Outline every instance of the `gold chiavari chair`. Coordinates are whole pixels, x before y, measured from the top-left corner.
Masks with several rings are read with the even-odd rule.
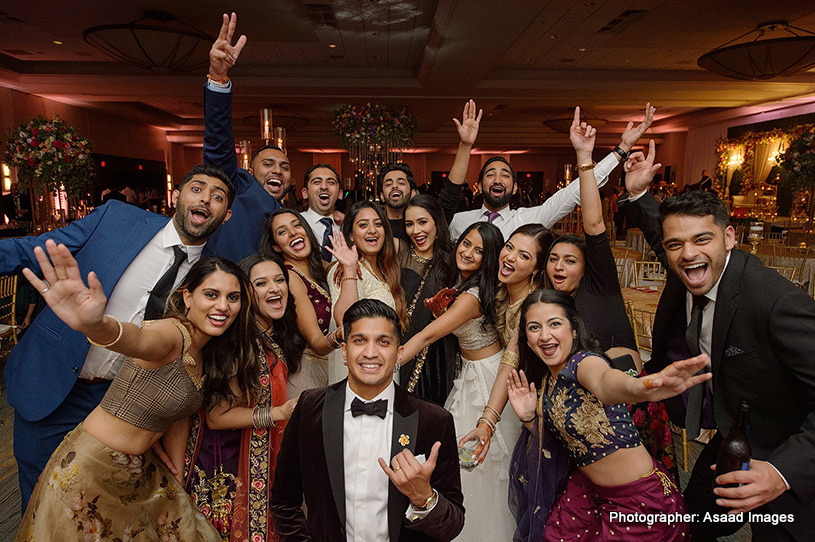
[[[637,346],[639,350],[643,350],[650,353],[652,349],[652,336],[653,324],[655,315],[654,311],[643,309],[635,308],[631,302],[627,303],[628,313],[634,333]]]
[[[634,261],[635,277],[635,286],[641,286],[645,283],[664,283],[666,280],[666,272],[662,265],[659,261]]]
[[[628,287],[629,283],[628,276],[626,276],[626,266],[629,255],[629,249],[625,247],[611,247],[617,270],[618,281],[622,288]]]
[[[791,282],[794,282],[795,276],[798,268],[792,267],[768,266],[771,270],[772,269],[776,271]]]
[[[0,277],[0,321],[7,321],[11,324],[6,324],[0,323],[0,339],[11,336],[14,344],[17,344],[16,305],[17,275],[13,276],[4,276]]]

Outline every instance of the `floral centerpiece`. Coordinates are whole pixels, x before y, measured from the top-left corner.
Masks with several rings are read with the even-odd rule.
[[[417,128],[417,122],[415,116],[406,108],[391,108],[383,105],[366,103],[366,105],[345,105],[335,112],[333,123],[333,129],[339,140],[342,147],[350,150],[355,146],[362,144],[391,144],[397,147],[407,147],[412,144],[412,140]]]
[[[785,171],[784,182],[788,183],[791,189],[809,193],[804,195],[808,198],[808,215],[809,229],[811,229],[815,215],[815,170],[815,128],[810,127],[809,131],[801,133],[797,138],[791,141],[788,148],[778,158],[778,162]]]
[[[375,185],[374,180],[379,169],[387,163],[401,162],[401,149],[412,146],[412,140],[417,128],[416,117],[404,107],[398,108],[369,103],[365,105],[345,105],[334,113],[333,128],[342,147],[349,150],[351,163],[357,172],[357,176],[365,190],[367,199],[375,195]]]
[[[63,187],[69,196],[76,196],[89,185],[94,174],[95,163],[91,155],[92,142],[81,135],[71,126],[56,115],[51,120],[39,115],[26,123],[12,129],[6,143],[5,161],[18,168],[18,179],[21,190],[27,190],[30,182],[37,194],[53,193]]]

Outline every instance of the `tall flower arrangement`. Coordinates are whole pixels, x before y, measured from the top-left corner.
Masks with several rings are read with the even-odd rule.
[[[804,192],[804,196],[808,198],[808,206],[809,228],[812,228],[815,211],[815,165],[815,126],[810,125],[808,131],[803,132],[795,139],[791,141],[786,151],[778,156],[778,161],[785,172],[784,181],[789,184],[792,189]]]
[[[36,194],[53,193],[64,187],[69,196],[77,196],[81,191],[89,186],[94,173],[95,163],[91,155],[92,142],[79,134],[76,129],[55,115],[51,120],[39,115],[27,122],[12,129],[6,141],[5,161],[18,168],[18,178],[21,190],[27,190],[30,182]]]
[[[401,161],[401,149],[411,146],[417,127],[417,119],[406,107],[398,108],[368,103],[364,105],[353,104],[343,106],[334,113],[333,129],[342,147],[349,150],[351,163],[361,175],[365,187],[369,194],[373,192],[375,175],[382,166],[388,163]]]

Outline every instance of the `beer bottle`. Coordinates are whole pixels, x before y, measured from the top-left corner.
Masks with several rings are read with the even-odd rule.
[[[749,470],[751,458],[751,448],[748,440],[749,426],[749,415],[750,407],[747,402],[741,401],[738,411],[728,434],[722,443],[719,449],[716,464],[715,477],[737,470]],[[738,484],[729,484],[722,487],[738,487]]]

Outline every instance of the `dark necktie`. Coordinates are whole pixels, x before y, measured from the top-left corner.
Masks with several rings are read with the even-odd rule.
[[[144,320],[153,320],[162,318],[165,311],[165,303],[178,274],[179,268],[187,256],[186,252],[182,249],[180,245],[173,246],[174,256],[174,260],[171,266],[159,279],[150,293],[145,310]]]
[[[685,425],[688,440],[696,438],[700,434],[701,424],[701,415],[704,389],[706,385],[705,383],[694,386],[689,389],[688,402],[686,410]],[[690,321],[687,327],[685,337],[687,346],[693,356],[698,356],[701,352],[699,343],[702,323],[702,316],[703,310],[709,300],[703,296],[698,296],[694,295]],[[709,369],[706,365],[699,373],[707,372]]]
[[[332,254],[326,248],[333,248],[332,244],[329,237],[333,232],[333,222],[331,218],[326,217],[319,220],[321,224],[325,225],[325,230],[322,241],[321,254],[322,259],[327,262],[331,262],[332,258]]]
[[[492,223],[500,214],[499,212],[495,212],[485,211],[483,216],[487,217],[487,222]]]
[[[361,401],[360,399],[355,397],[352,401],[351,406],[351,412],[353,417],[357,417],[364,414],[367,415],[375,415],[383,419],[385,418],[387,411],[387,399],[381,399],[376,401],[366,402]]]

